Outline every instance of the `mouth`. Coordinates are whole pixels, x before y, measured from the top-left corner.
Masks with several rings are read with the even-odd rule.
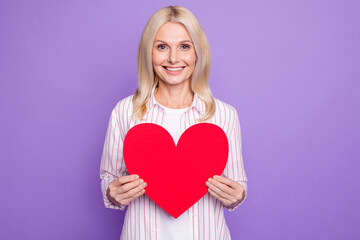
[[[173,67],[163,66],[163,68],[169,72],[176,73],[182,71],[185,67],[186,66]]]

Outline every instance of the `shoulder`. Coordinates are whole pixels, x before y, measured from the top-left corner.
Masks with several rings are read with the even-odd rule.
[[[132,106],[132,100],[134,96],[135,95],[131,95],[124,98],[117,102],[113,110],[113,111],[117,111],[118,112],[123,110],[121,109],[125,109],[124,108]]]
[[[225,117],[227,116],[229,118],[237,118],[237,110],[231,105],[220,100],[216,98],[214,98],[216,109],[215,114],[219,115],[221,117]]]
[[[131,95],[124,98],[117,102],[117,103],[113,109],[111,114],[117,116],[115,117],[122,120],[125,118],[127,118],[132,115],[133,107],[133,105],[132,100],[134,95]]]
[[[214,98],[215,102],[215,105],[216,109],[212,121],[216,124],[222,128],[228,136],[231,134],[235,126],[239,123],[237,111],[233,106],[218,99]]]

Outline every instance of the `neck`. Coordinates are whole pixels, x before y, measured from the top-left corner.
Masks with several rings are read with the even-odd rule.
[[[158,102],[162,105],[169,108],[178,109],[189,107],[192,103],[194,94],[191,90],[190,83],[179,86],[173,86],[165,84],[161,81],[159,81],[159,85],[156,90],[155,88],[154,96],[157,102]]]

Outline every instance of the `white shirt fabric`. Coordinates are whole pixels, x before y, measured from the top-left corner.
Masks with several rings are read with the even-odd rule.
[[[159,240],[180,240],[191,239],[190,234],[190,227],[189,215],[188,211],[186,211],[176,219],[169,214],[165,211],[160,208],[159,217]],[[188,108],[180,109],[172,109],[161,105],[162,108],[165,109],[164,120],[162,127],[168,131],[172,137],[176,145],[182,133],[181,130],[181,118],[183,114]]]

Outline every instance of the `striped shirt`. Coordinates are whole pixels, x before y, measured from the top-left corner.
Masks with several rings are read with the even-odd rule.
[[[124,175],[129,175],[124,162],[122,151],[124,138],[129,129],[138,124],[143,123],[153,123],[162,126],[166,112],[164,108],[156,101],[153,94],[146,105],[147,111],[142,121],[132,117],[133,107],[132,100],[133,94],[118,102],[113,110],[112,110],[106,135],[101,162],[100,170],[101,186],[105,207],[110,208],[124,210],[126,206],[117,206],[110,202],[106,196],[106,191],[110,182]],[[231,239],[230,233],[224,217],[223,206],[222,202],[207,193],[200,200],[187,210],[190,222],[190,235],[192,240],[218,240]],[[241,147],[241,134],[240,125],[236,109],[229,105],[215,98],[216,110],[214,116],[206,122],[215,124],[222,128],[226,134],[229,142],[229,154],[227,164],[222,175],[240,183],[245,190],[245,200],[247,191],[247,178],[244,169]],[[130,202],[127,209],[120,239],[125,240],[158,240],[161,233],[161,229],[159,229],[159,212],[160,207],[155,203],[145,194]],[[197,123],[197,119],[201,118],[205,113],[205,104],[196,93],[194,97],[192,104],[184,113],[181,118],[181,133],[191,126]],[[243,201],[237,205],[231,208],[225,207],[230,211],[236,209]]]

